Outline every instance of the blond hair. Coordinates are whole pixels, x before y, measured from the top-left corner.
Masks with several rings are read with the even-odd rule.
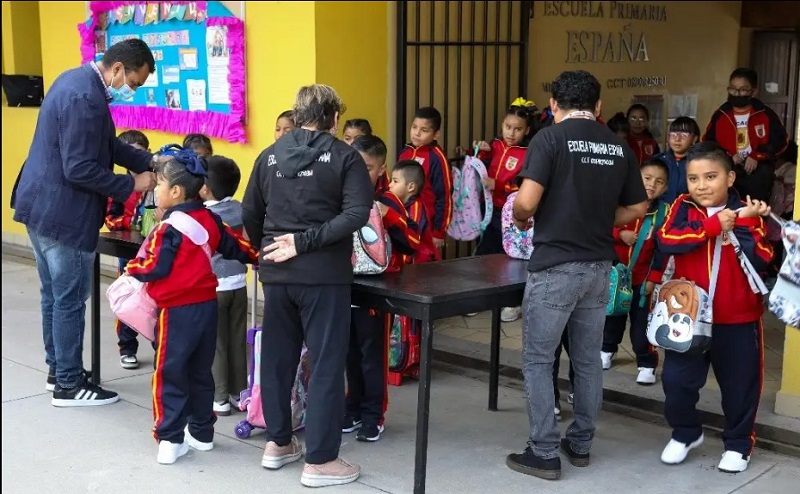
[[[331,130],[335,124],[335,118],[337,111],[340,117],[346,111],[346,107],[337,93],[331,86],[319,84],[304,86],[299,89],[293,109],[295,123],[297,127],[312,126],[318,130],[325,131]]]

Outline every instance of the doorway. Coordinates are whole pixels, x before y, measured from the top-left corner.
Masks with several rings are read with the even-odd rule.
[[[753,38],[751,56],[751,66],[758,72],[758,98],[777,113],[792,140],[796,134],[797,124],[798,81],[800,70],[800,65],[798,61],[798,34],[793,31],[755,31]]]

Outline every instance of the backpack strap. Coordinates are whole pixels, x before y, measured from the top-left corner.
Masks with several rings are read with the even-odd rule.
[[[175,211],[166,219],[162,221],[169,224],[186,236],[195,244],[201,247],[211,261],[212,253],[208,244],[209,238],[208,231],[202,225],[189,215],[180,211]]]
[[[648,214],[644,219],[641,227],[628,265],[628,269],[631,270],[633,269],[640,254],[644,242],[647,235],[642,235],[643,232],[649,231],[652,223],[652,217]]]
[[[478,176],[478,181],[484,197],[484,216],[480,225],[481,237],[491,221],[493,213],[493,205],[492,194],[488,189],[483,180],[488,177],[488,172],[485,165],[478,159],[476,158],[469,161],[469,165],[475,170]]]
[[[667,209],[668,205],[662,201],[661,201],[655,214],[655,219],[653,227],[654,232],[661,228],[666,218]],[[643,283],[640,288],[639,307],[645,307],[646,296],[645,289],[646,283]],[[648,271],[647,275],[648,277],[652,268],[652,260],[650,266],[648,266]],[[644,224],[641,230],[640,228],[640,234],[644,229]],[[635,263],[631,263],[631,268],[632,268]],[[639,239],[641,236],[637,240],[637,246]]]
[[[715,240],[715,246],[712,261],[712,266],[711,277],[709,283],[709,303],[713,308],[713,301],[716,289],[716,286],[718,278],[721,259],[721,253],[723,241],[723,236],[719,235]]]
[[[758,272],[752,265],[750,261],[743,252],[739,241],[732,231],[727,233],[729,239],[735,250],[741,266],[748,280],[751,289],[754,293],[767,294],[769,291]]]

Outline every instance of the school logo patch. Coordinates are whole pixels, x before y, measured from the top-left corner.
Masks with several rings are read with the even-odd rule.
[[[418,156],[413,159],[418,162],[420,165],[424,165],[425,159],[425,158]]]
[[[513,157],[509,157],[506,162],[505,164],[505,168],[509,171],[513,171],[516,167],[519,161],[518,158]]]
[[[766,135],[765,125],[764,124],[760,124],[755,126],[755,131],[756,135],[760,138],[764,138]]]
[[[644,152],[648,155],[653,155],[654,153],[654,148],[652,144],[647,144],[642,148],[644,148]]]

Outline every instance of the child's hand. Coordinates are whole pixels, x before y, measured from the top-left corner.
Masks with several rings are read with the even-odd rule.
[[[635,244],[637,240],[638,236],[634,231],[630,230],[621,230],[619,234],[620,240],[625,244],[631,246]]]
[[[745,161],[744,164],[744,169],[747,174],[752,174],[750,173],[754,172],[758,165],[758,161],[753,158],[748,156]]]
[[[486,178],[482,180],[484,185],[490,190],[488,191],[494,191],[496,182],[495,179],[493,179],[489,177]]]
[[[743,218],[762,216],[766,216],[770,214],[770,208],[766,202],[752,199],[749,195],[746,198],[746,206],[739,210],[738,215]]]
[[[385,204],[378,202],[377,205],[380,212],[382,218],[386,216],[388,209],[388,208]]]
[[[481,141],[477,143],[480,151],[488,152],[491,151],[491,145],[485,141]]]
[[[743,166],[744,162],[744,158],[739,153],[735,153],[732,157],[734,164],[739,166]]]
[[[512,219],[515,226],[522,232],[527,231],[532,228],[533,224],[532,217],[525,220],[519,220],[516,216],[512,215]]]
[[[735,221],[738,214],[734,211],[726,208],[718,213],[717,212],[717,216],[720,222],[723,231],[732,231],[735,225]]]
[[[652,294],[656,285],[654,282],[648,281],[645,284],[644,291],[645,295],[650,296],[648,295]]]

